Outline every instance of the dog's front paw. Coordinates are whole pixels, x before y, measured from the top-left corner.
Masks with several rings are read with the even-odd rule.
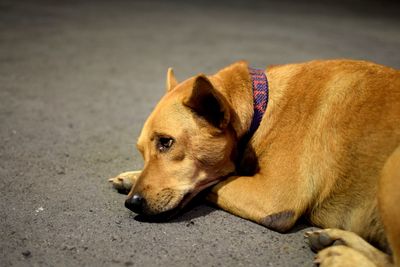
[[[113,178],[110,178],[108,181],[112,183],[113,187],[122,193],[126,193],[130,191],[130,190],[136,182],[136,181],[139,176],[141,172],[142,171],[128,171],[130,172],[125,172],[120,174]]]
[[[316,263],[322,266],[390,266],[390,257],[386,254],[380,251],[371,245],[362,238],[353,232],[337,229],[323,229],[314,231],[306,232],[305,235],[310,246],[313,251],[318,252]],[[358,263],[359,260],[361,264],[352,264],[354,263]]]
[[[320,251],[315,258],[314,263],[316,266],[323,267],[351,267],[355,266],[366,267],[376,267],[376,265],[365,256],[361,253],[353,249],[342,245],[334,246],[326,248]]]

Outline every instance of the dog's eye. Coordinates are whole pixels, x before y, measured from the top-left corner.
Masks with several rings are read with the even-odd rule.
[[[157,144],[157,148],[160,152],[164,152],[166,151],[173,145],[174,141],[172,138],[168,137],[160,137],[158,140]]]

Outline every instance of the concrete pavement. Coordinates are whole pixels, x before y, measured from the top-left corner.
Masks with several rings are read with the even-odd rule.
[[[249,2],[233,1],[34,1],[0,1],[0,266],[311,266],[313,254],[303,241],[304,227],[300,226],[289,234],[280,234],[201,203],[169,223],[151,223],[140,221],[122,205],[126,196],[116,193],[105,179],[123,171],[141,168],[142,160],[133,147],[144,120],[163,93],[167,67],[172,66],[180,80],[200,72],[211,73],[236,60],[247,59],[253,67],[323,58],[348,58],[365,59],[400,68],[400,20],[396,3],[389,1],[253,1]]]

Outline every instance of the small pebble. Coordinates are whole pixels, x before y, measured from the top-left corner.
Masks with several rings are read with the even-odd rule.
[[[37,213],[38,213],[45,210],[44,209],[43,207],[40,207],[34,211]]]
[[[66,174],[65,173],[65,168],[61,166],[62,167],[57,167],[56,172],[57,170],[57,174],[62,175]]]
[[[31,256],[31,252],[28,250],[24,251],[23,250],[22,254],[25,258],[26,256],[26,258]]]

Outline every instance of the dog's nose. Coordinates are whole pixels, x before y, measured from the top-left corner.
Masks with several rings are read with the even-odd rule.
[[[143,212],[144,202],[145,202],[144,198],[140,195],[139,194],[135,194],[130,198],[126,199],[125,203],[125,207],[138,214],[140,214]]]

